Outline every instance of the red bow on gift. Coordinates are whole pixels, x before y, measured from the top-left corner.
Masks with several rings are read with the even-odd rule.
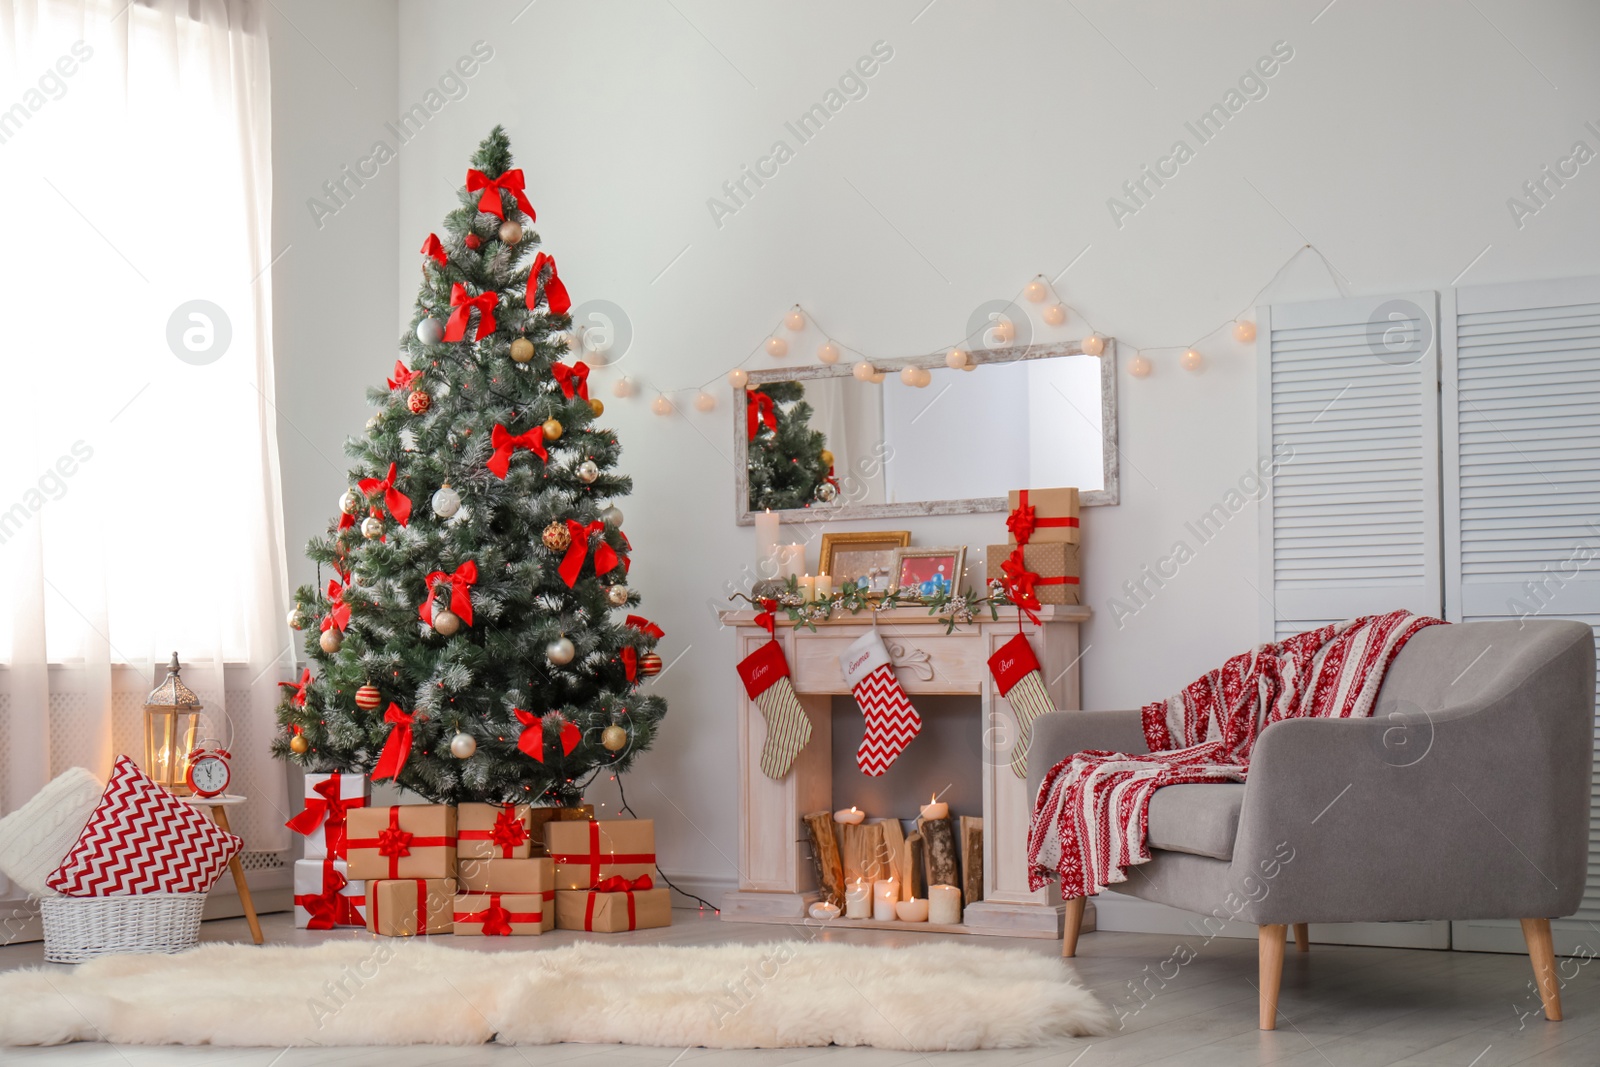
[[[369,478],[360,480],[357,484],[363,493],[370,497],[381,492],[389,512],[402,527],[407,526],[412,506],[410,498],[396,488],[395,483],[398,464],[391,462],[385,479]]]
[[[307,693],[307,688],[312,678],[311,669],[305,668],[299,682],[279,682],[280,687],[292,688],[296,690],[291,702],[296,706],[302,708],[306,705]]]
[[[452,287],[450,303],[453,310],[448,320],[443,340],[447,342],[457,342],[464,339],[471,309],[476,308],[481,317],[473,340],[480,340],[492,333],[497,326],[493,313],[498,301],[498,294],[490,290],[469,298],[464,284],[457,282]]]
[[[413,371],[407,368],[401,360],[397,359],[394,368],[393,377],[386,379],[388,387],[391,391],[408,388],[417,380],[423,377],[424,371]]]
[[[543,750],[543,717],[534,715],[519,708],[513,708],[514,716],[526,727],[519,736],[518,747],[523,753],[542,763],[544,759]],[[564,719],[561,721],[560,736],[563,755],[570,755],[581,739],[581,730],[573,723]]]
[[[533,452],[544,461],[548,461],[548,452],[543,443],[544,437],[542,425],[537,426],[519,435],[512,435],[503,424],[496,423],[491,432],[491,443],[493,452],[485,465],[503,481],[508,475],[510,459],[514,450],[520,448]]]
[[[385,714],[384,721],[393,725],[372,775],[373,782],[385,778],[396,778],[409,758],[413,744],[413,716],[405,712],[395,703],[391,702]]]
[[[320,827],[326,827],[324,836],[328,858],[341,857],[346,853],[348,807],[365,807],[365,799],[357,798],[347,801],[340,796],[340,774],[334,773],[312,788],[318,797],[307,799],[304,810],[286,823],[286,827],[307,836]]]
[[[754,622],[768,631],[770,635],[775,636],[776,617],[774,613],[779,603],[774,599],[763,597],[760,601],[763,611],[755,616]]]
[[[536,221],[536,213],[524,193],[525,185],[524,173],[520,168],[507,171],[498,178],[490,179],[483,172],[476,169],[469,169],[465,186],[470,193],[482,190],[477,206],[479,211],[491,213],[503,219],[505,215],[501,192],[510,192],[521,210],[529,216],[530,221]]]
[[[1032,505],[1025,504],[1011,511],[1006,520],[1006,525],[1009,532],[1019,546],[1027,545],[1037,527],[1036,510]]]
[[[589,399],[587,380],[591,368],[580,360],[570,367],[559,363],[553,365],[551,371],[567,400],[573,399],[575,395],[585,400]]]
[[[444,267],[447,263],[447,255],[438,237],[431,232],[426,239],[420,251],[436,260],[439,266]]]
[[[544,296],[549,312],[554,315],[565,315],[571,307],[571,299],[565,286],[559,277],[554,259],[543,252],[539,252],[530,270],[525,299],[528,310],[534,310],[538,302],[538,280],[545,264],[550,265],[550,274],[544,285]]]
[[[461,618],[466,625],[472,626],[472,611],[469,587],[475,583],[478,575],[475,562],[469,559],[458,567],[454,573],[448,575],[442,571],[431,572],[425,579],[425,598],[418,612],[422,620],[430,626],[433,622],[433,609],[434,589],[437,582],[448,580],[451,586],[451,593],[449,610]]]
[[[522,820],[517,814],[513,805],[507,804],[497,814],[490,839],[495,846],[502,849],[511,849],[524,843],[529,837],[527,829]]]
[[[656,624],[641,616],[630,614],[624,620],[625,626],[636,629],[653,638],[660,639],[664,637],[664,631]]]
[[[1034,588],[1040,576],[1030,571],[1025,566],[1022,546],[1019,545],[1002,563],[1002,585],[1008,597],[1032,622],[1039,623],[1039,618],[1036,612],[1041,605]]]
[[[755,440],[763,423],[776,434],[777,425],[774,402],[771,396],[757,390],[747,393],[747,431],[749,440]]]
[[[489,905],[483,914],[482,933],[487,936],[507,936],[511,934],[511,913],[501,905],[498,895],[493,895]]]
[[[571,541],[558,573],[570,588],[574,586],[588,552],[589,538],[596,533],[603,533],[594,554],[596,576],[607,574],[619,565],[620,559],[615,551],[604,538],[605,522],[597,520],[585,526],[575,520],[566,520]]]
[[[391,825],[379,831],[377,851],[379,855],[393,859],[411,855],[411,844],[415,835],[399,827],[397,809],[391,809]]]
[[[591,892],[600,893],[645,891],[653,888],[653,881],[650,875],[642,874],[631,880],[619,875],[614,875],[601,881],[592,888]]]
[[[309,918],[307,929],[316,930],[330,930],[337,926],[359,926],[365,924],[356,904],[356,898],[345,897],[342,892],[348,885],[347,879],[335,869],[331,858],[324,862],[323,892],[319,894],[302,894],[294,896],[293,903],[307,911]]]
[[[342,599],[345,588],[337,581],[330,578],[327,590],[327,595],[330,603],[328,616],[324,618],[320,628],[325,632],[331,628],[336,628],[344,633],[349,623],[351,610],[349,605],[345,604]]]

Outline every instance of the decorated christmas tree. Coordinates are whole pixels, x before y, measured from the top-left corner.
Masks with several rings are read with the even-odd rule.
[[[570,298],[532,228],[536,216],[499,127],[479,147],[442,237],[429,233],[421,251],[423,276],[412,325],[386,387],[368,391],[377,412],[346,449],[354,464],[337,523],[307,547],[328,582],[297,589],[290,624],[304,630],[311,668],[284,691],[275,754],[315,771],[369,772],[437,803],[494,802],[573,803],[598,768],[625,769],[650,743],[667,706],[638,687],[661,666],[653,650],[662,631],[633,611],[640,598],[627,587],[630,547],[616,501],[630,492],[631,480],[614,472],[621,449],[613,432],[596,426],[604,405],[589,397],[585,364],[566,361]]]
[[[780,381],[765,384],[746,392],[750,507],[754,510],[804,508],[816,502],[830,502],[838,491],[833,476],[831,455],[825,448],[825,435],[809,426],[813,408],[804,400],[804,386],[799,381]]]

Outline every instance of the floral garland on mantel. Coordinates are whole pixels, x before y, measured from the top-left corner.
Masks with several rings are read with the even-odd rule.
[[[958,625],[971,623],[980,609],[987,607],[992,619],[998,622],[1000,606],[1015,606],[1002,580],[996,579],[990,583],[989,595],[981,597],[969,589],[958,592],[943,590],[931,595],[924,595],[914,590],[895,589],[885,594],[869,593],[865,587],[854,582],[844,582],[839,590],[826,599],[807,601],[794,576],[785,579],[784,591],[772,597],[754,596],[742,593],[730,594],[729,600],[741,600],[774,620],[777,610],[782,609],[795,630],[805,627],[815,633],[817,621],[827,621],[837,610],[856,615],[863,611],[879,612],[900,607],[927,606],[929,616],[936,616],[946,627],[947,634],[954,632]],[[1032,614],[1026,606],[1022,611]]]

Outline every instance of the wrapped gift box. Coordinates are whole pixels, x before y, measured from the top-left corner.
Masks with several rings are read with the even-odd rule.
[[[366,925],[366,885],[365,881],[349,879],[346,861],[339,859],[299,859],[294,863],[293,882],[294,925],[298,929],[325,930],[337,927],[362,927]]]
[[[444,805],[400,805],[396,806],[357,808],[348,813],[348,860],[350,876],[370,880],[393,879],[437,879],[454,877],[456,873],[456,808]]]
[[[594,805],[582,805],[574,807],[535,807],[531,809],[530,816],[532,847],[531,855],[536,856],[548,855],[549,851],[546,841],[546,826],[553,821],[591,821],[594,817]]]
[[[559,929],[608,933],[671,926],[670,891],[664,887],[607,892],[598,889],[585,891],[557,890],[555,908],[556,924]]]
[[[462,859],[524,859],[532,855],[531,806],[524,804],[509,804],[463,803],[457,808],[457,855]]]
[[[538,893],[555,889],[552,859],[545,856],[521,859],[461,859],[458,863],[458,878],[461,893]]]
[[[461,893],[454,900],[453,930],[456,935],[484,936],[536,935],[554,928],[556,919],[554,900],[556,894],[549,890],[538,893]]]
[[[1060,488],[1013,490],[1008,493],[1007,519],[1008,539],[1011,544],[1063,543],[1077,545],[1080,541],[1079,510],[1079,490],[1074,487]]]
[[[305,837],[304,854],[306,859],[346,858],[347,814],[349,810],[371,806],[371,783],[364,774],[330,773],[309,773],[304,776],[305,809],[285,824]]]
[[[588,889],[609,878],[618,876],[631,880],[654,872],[656,859],[652,819],[594,820],[584,822],[550,822],[546,828],[546,839],[555,868],[554,874],[556,890]]]
[[[454,920],[453,912],[457,886],[453,878],[429,879],[378,880],[368,883],[368,894],[366,927],[369,932],[388,936],[411,936],[424,933],[451,933]]]
[[[1010,544],[986,546],[986,577],[990,582],[1004,578],[1003,563],[1020,548],[1023,554],[1023,566],[1036,576],[1032,589],[1041,604],[1067,605],[1080,603],[1079,565],[1079,546],[1075,544],[1051,543],[1031,543],[1025,546]]]

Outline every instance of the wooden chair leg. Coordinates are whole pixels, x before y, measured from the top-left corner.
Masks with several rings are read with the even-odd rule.
[[[1079,897],[1066,900],[1062,954],[1064,958],[1074,957],[1079,936],[1081,924],[1085,909],[1085,898]]]
[[[1259,946],[1259,1029],[1268,1031],[1275,1030],[1277,1009],[1288,928],[1285,924],[1262,924],[1258,928]]]
[[[1521,925],[1542,1003],[1547,1021],[1561,1021],[1560,985],[1556,970],[1552,936],[1548,918],[1534,919],[1521,919]]]
[[[1293,930],[1297,951],[1302,953],[1308,952],[1310,946],[1309,941],[1308,924],[1304,923],[1297,923],[1293,925]]]

